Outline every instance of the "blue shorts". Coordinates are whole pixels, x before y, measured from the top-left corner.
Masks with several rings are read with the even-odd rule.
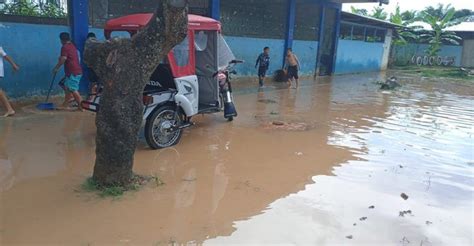
[[[70,75],[68,78],[67,76],[64,82],[64,85],[69,92],[75,92],[79,90],[79,86],[82,75]]]

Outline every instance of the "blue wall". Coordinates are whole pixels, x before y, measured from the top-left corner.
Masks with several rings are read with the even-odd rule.
[[[267,46],[270,48],[270,66],[268,74],[272,74],[276,70],[281,69],[282,64],[284,44],[284,40],[251,38],[239,37],[225,36],[226,41],[233,52],[237,59],[245,60],[245,63],[237,65],[236,69],[238,73],[238,76],[257,76],[257,70],[255,69],[255,65],[256,59],[259,54],[263,52],[263,48]]]
[[[255,68],[255,62],[257,57],[263,50],[266,46],[270,47],[270,53],[271,61],[270,68],[267,75],[272,75],[275,70],[281,69],[284,51],[284,40],[251,38],[241,37],[225,36],[225,39],[229,45],[237,59],[245,60],[245,63],[237,66],[237,71],[239,76],[257,76],[257,72]],[[293,50],[300,60],[301,66],[301,75],[313,75],[316,64],[316,58],[318,42],[314,41],[307,41],[293,40]]]
[[[5,50],[16,62],[20,67],[20,72],[13,74],[10,65],[6,64],[6,70],[5,77],[1,83],[0,86],[5,89],[9,97],[15,98],[45,95],[49,87],[52,75],[52,70],[57,61],[60,54],[61,45],[58,36],[60,32],[66,32],[70,29],[65,26],[43,25],[32,24],[10,23],[2,22],[0,25],[0,44]],[[60,88],[55,85],[55,93],[60,92]],[[59,74],[58,77],[63,76],[63,74]]]
[[[6,65],[6,74],[0,86],[5,89],[11,98],[25,98],[33,96],[42,96],[46,95],[52,75],[51,70],[56,63],[60,53],[61,46],[58,36],[60,32],[69,32],[69,27],[65,26],[13,23],[2,22],[0,25],[0,44],[6,51],[21,67],[20,72],[15,74],[12,73],[9,65]],[[271,66],[268,74],[272,75],[274,71],[281,68],[284,51],[284,40],[251,38],[241,37],[225,37],[229,45],[237,58],[246,62],[237,66],[237,70],[240,76],[256,76],[257,72],[254,67],[256,58],[262,51],[263,47],[268,46],[271,48]],[[300,59],[301,67],[301,74],[306,75],[313,75],[316,63],[316,57],[318,42],[314,41],[308,41],[294,40],[293,47],[294,51]],[[99,39],[103,40],[103,30],[95,28],[90,30],[94,32]],[[53,94],[59,94],[63,91],[55,84]],[[56,83],[63,75],[62,71],[58,76]]]
[[[316,66],[317,51],[318,47],[318,42],[316,41],[308,41],[294,40],[293,43],[293,50],[294,52],[297,56],[300,62],[301,72],[304,75],[314,75]]]
[[[425,51],[428,49],[429,45],[427,44],[410,44],[403,46],[397,46],[395,49],[395,55],[396,63],[400,65],[408,63],[411,59],[413,55],[421,55],[421,56],[425,55]],[[455,57],[455,62],[454,66],[461,66],[463,48],[462,46],[446,45],[442,45],[440,53],[439,51],[439,56]]]
[[[344,40],[339,40],[337,51],[335,74],[355,73],[377,71],[381,69],[382,58],[384,49],[383,48],[383,43],[371,43],[362,41]]]

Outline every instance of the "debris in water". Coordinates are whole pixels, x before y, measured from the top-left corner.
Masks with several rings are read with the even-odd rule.
[[[404,193],[402,193],[401,196],[404,200],[406,200],[410,197]]]
[[[381,86],[380,89],[383,90],[393,90],[398,87],[402,87],[401,86],[398,82],[398,79],[396,77],[392,76],[384,82],[382,81],[378,81],[375,83]]]
[[[347,239],[353,239],[353,236],[351,235],[346,236]]]
[[[407,210],[405,211],[400,211],[399,214],[400,217],[405,217],[405,215],[412,215],[412,211],[411,210]]]
[[[263,126],[266,129],[275,129],[279,130],[296,131],[306,131],[314,128],[314,125],[312,125],[305,123],[301,122],[297,123],[290,123],[282,121],[276,120],[277,121],[272,121],[268,123],[264,123]]]
[[[430,221],[426,221],[426,223],[425,221],[426,225],[430,225],[434,223]]]
[[[277,101],[269,99],[262,99],[258,100],[259,103],[272,104],[276,104],[277,102]]]
[[[372,205],[373,206],[369,206],[369,209],[374,209],[376,207]]]
[[[273,121],[273,125],[280,126],[286,125],[285,124],[285,123],[281,121]]]
[[[405,168],[401,165],[399,165],[399,168]]]
[[[367,217],[362,217],[358,220],[363,221],[367,220]]]

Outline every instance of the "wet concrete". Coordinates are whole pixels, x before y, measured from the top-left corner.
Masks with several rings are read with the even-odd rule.
[[[165,186],[155,187],[151,184],[137,192],[128,193],[120,199],[103,199],[80,191],[80,185],[92,172],[94,156],[94,119],[92,114],[67,112],[39,113],[28,109],[12,118],[0,120],[0,245],[52,245],[165,245],[171,242],[183,243],[230,244],[282,244],[315,245],[349,244],[396,245],[473,245],[473,215],[474,167],[473,148],[474,86],[401,77],[402,89],[382,93],[374,82],[380,75],[345,76],[306,82],[297,90],[284,89],[279,86],[270,86],[259,92],[246,81],[237,86],[235,98],[240,115],[234,122],[228,123],[219,115],[197,116],[197,126],[186,131],[179,146],[159,151],[148,150],[142,141],[136,155],[135,173],[160,176]]]

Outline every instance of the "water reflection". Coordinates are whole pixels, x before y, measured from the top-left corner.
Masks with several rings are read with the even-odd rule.
[[[207,244],[277,244],[282,242],[302,245],[345,244],[355,244],[396,245],[412,243],[416,245],[473,245],[473,215],[474,169],[472,164],[474,149],[473,135],[474,113],[474,90],[469,88],[459,95],[456,86],[450,86],[453,90],[447,89],[444,84],[422,84],[406,85],[402,90],[385,93],[376,92],[369,81],[347,81],[343,79],[331,84],[330,130],[328,137],[328,144],[351,150],[357,159],[351,160],[334,169],[333,176],[314,176],[314,184],[307,185],[304,190],[276,201],[262,214],[236,223],[237,230],[230,236],[208,240]],[[399,196],[402,192],[410,195],[406,202]],[[409,210],[410,215],[401,214]]]
[[[276,87],[260,90],[237,87],[236,103],[240,114],[236,121],[227,124],[222,115],[196,116],[196,126],[185,133],[179,146],[153,152],[142,145],[136,153],[134,172],[158,176],[166,185],[158,187],[151,186],[116,201],[96,199],[74,191],[91,172],[94,154],[94,132],[93,119],[90,115],[58,117],[31,116],[30,120],[14,119],[14,123],[0,122],[0,159],[11,161],[6,180],[15,179],[1,195],[0,243],[49,244],[91,243],[116,245],[122,243],[151,245],[156,243],[185,242],[216,244],[279,244],[284,243],[317,245],[346,243],[384,245],[410,242],[416,244],[472,244],[472,234],[473,150],[473,115],[474,89],[438,83],[407,83],[400,91],[380,92],[373,83],[380,75],[358,76],[345,76],[307,81],[297,90]],[[276,121],[310,123],[313,127],[299,131],[288,131],[263,127]],[[404,192],[410,197],[405,201],[399,196]]]

